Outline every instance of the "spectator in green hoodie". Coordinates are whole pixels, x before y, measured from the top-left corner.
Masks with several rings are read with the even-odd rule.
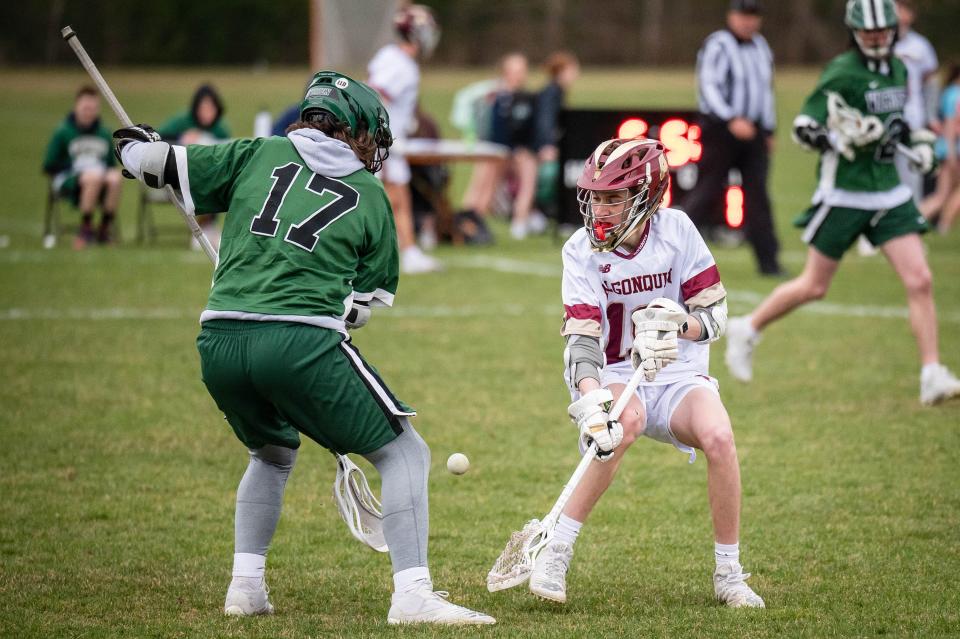
[[[186,146],[191,144],[210,145],[226,141],[232,136],[223,116],[225,109],[222,99],[212,84],[203,84],[195,91],[188,109],[174,116],[162,124],[157,130],[162,139],[169,142]],[[198,222],[214,248],[219,248],[220,232],[215,215],[196,216]],[[195,250],[200,250],[200,244],[193,238],[190,246]]]
[[[112,149],[111,132],[102,125],[100,117],[100,96],[92,86],[83,86],[77,91],[73,108],[55,131],[47,146],[42,170],[50,176],[59,195],[72,201],[81,211],[81,225],[74,242],[74,248],[81,249],[94,241],[105,244],[112,240],[112,225],[120,199],[121,178]],[[93,224],[94,212],[99,203],[102,213],[99,227],[95,232]]]

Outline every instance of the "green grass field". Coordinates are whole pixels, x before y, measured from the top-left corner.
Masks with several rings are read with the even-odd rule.
[[[559,245],[544,237],[516,244],[497,226],[501,241],[492,249],[439,249],[447,273],[403,279],[395,309],[380,313],[354,339],[397,392],[421,411],[415,423],[433,448],[431,560],[435,582],[457,601],[497,615],[500,625],[482,630],[388,629],[389,561],[351,540],[330,498],[334,460],[314,443],[305,443],[287,490],[285,509],[270,557],[269,579],[278,615],[262,619],[226,619],[220,611],[231,568],[233,498],[247,459],[200,382],[194,341],[211,274],[204,256],[186,251],[186,232],[147,249],[132,244],[136,190],[127,185],[122,212],[128,241],[115,249],[82,251],[39,248],[45,183],[38,169],[47,136],[68,108],[82,71],[0,71],[0,185],[0,233],[9,240],[0,257],[0,637],[317,637],[321,636],[698,637],[957,636],[960,629],[960,401],[928,410],[918,403],[918,366],[900,285],[882,258],[848,257],[827,300],[772,326],[758,352],[755,383],[748,388],[731,381],[721,365],[722,344],[715,347],[713,370],[734,423],[743,473],[743,560],[769,609],[732,612],[712,602],[712,542],[702,457],[693,467],[668,446],[639,441],[581,536],[566,608],[550,607],[521,590],[488,595],[483,577],[511,531],[549,508],[577,460],[576,436],[566,417],[559,325]],[[106,76],[135,120],[156,123],[184,104],[197,83],[211,78],[222,88],[234,132],[248,134],[257,108],[278,110],[294,100],[307,74],[303,69],[256,74],[237,70],[106,70]],[[791,144],[785,128],[816,76],[787,70],[777,75],[782,126],[771,184],[788,269],[798,272],[804,249],[789,222],[812,191],[814,159]],[[693,104],[692,71],[588,71],[571,97],[579,105],[656,106]],[[940,313],[943,360],[960,370],[960,238],[927,237]],[[743,312],[777,283],[758,277],[746,248],[715,250],[734,312]],[[424,104],[445,123],[453,90],[482,73],[426,72]],[[445,458],[458,450],[470,455],[474,468],[459,478],[445,472]]]

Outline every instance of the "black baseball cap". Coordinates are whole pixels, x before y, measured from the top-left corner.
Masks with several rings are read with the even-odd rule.
[[[762,15],[763,11],[762,3],[758,0],[732,0],[730,4],[730,11],[749,14]]]

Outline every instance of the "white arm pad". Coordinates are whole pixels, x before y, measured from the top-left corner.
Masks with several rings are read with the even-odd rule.
[[[696,308],[690,313],[701,323],[701,333],[698,342],[714,342],[721,338],[725,332],[728,314],[726,298],[724,298],[718,302],[706,307]]]
[[[133,141],[124,145],[121,152],[121,158],[124,168],[135,177],[151,188],[162,188],[166,186],[165,177],[165,170],[172,145],[164,141],[147,143]]]

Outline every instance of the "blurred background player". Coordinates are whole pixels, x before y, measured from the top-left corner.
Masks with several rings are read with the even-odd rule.
[[[559,51],[551,54],[543,65],[548,77],[548,83],[537,95],[534,123],[534,143],[539,164],[537,173],[536,206],[538,210],[555,220],[559,219],[557,207],[557,189],[559,165],[560,112],[564,105],[567,93],[580,74],[580,65],[575,55],[566,51]]]
[[[509,118],[509,109],[498,116],[494,109],[509,106],[509,97],[527,83],[528,58],[520,51],[504,54],[499,61],[497,78],[475,82],[460,90],[455,97],[451,120],[457,128],[461,130],[467,140],[476,139],[494,142],[499,136],[500,142],[508,146],[511,135],[509,127],[504,118]],[[456,216],[457,225],[467,244],[490,244],[495,240],[487,221],[493,210],[495,200],[513,154],[506,162],[488,161],[474,164],[469,182],[462,199],[462,207]],[[505,208],[512,209],[512,198],[509,194],[506,198],[510,203]],[[494,119],[500,119],[495,126]]]
[[[669,444],[695,459],[695,448],[707,456],[708,491],[715,536],[715,596],[729,607],[764,607],[764,601],[748,586],[739,561],[739,533],[741,490],[739,464],[730,420],[708,370],[709,344],[722,336],[726,322],[726,293],[713,257],[689,218],[681,211],[659,207],[670,182],[664,146],[658,141],[617,139],[602,142],[587,161],[576,185],[584,224],[564,245],[562,292],[565,314],[564,324],[566,377],[573,400],[568,413],[580,431],[581,451],[595,440],[601,463],[592,463],[559,517],[552,542],[537,556],[529,587],[534,594],[561,603],[566,602],[566,576],[580,528],[613,479],[628,447],[641,435]],[[616,423],[609,420],[608,412],[635,370],[642,368],[646,377]]]
[[[681,204],[700,230],[709,237],[724,227],[721,204],[730,169],[735,168],[741,173],[745,202],[745,234],[754,251],[759,271],[763,275],[779,276],[784,274],[778,259],[779,245],[775,232],[767,186],[770,154],[776,125],[773,86],[773,55],[765,39],[759,32],[762,25],[762,7],[759,0],[732,0],[727,16],[727,27],[708,36],[698,54],[697,82],[704,154],[699,166],[699,182]]]
[[[440,30],[430,9],[422,4],[399,8],[394,19],[394,26],[398,41],[385,46],[376,53],[368,65],[368,82],[382,97],[389,113],[395,140],[402,141],[416,130],[417,125],[415,116],[419,93],[420,73],[418,61],[429,58],[440,39]],[[401,154],[393,152],[385,162],[380,175],[395,216],[402,272],[409,274],[423,273],[441,270],[440,262],[423,252],[416,242],[410,187],[410,166]]]
[[[920,237],[929,228],[913,202],[911,189],[901,183],[893,162],[899,144],[913,145],[913,151],[928,160],[922,171],[929,171],[933,160],[928,131],[911,132],[901,118],[906,99],[907,72],[902,62],[891,54],[898,26],[893,0],[848,0],[845,22],[851,33],[852,48],[831,60],[794,123],[794,137],[803,147],[820,152],[819,185],[810,208],[796,222],[805,229],[802,238],[809,245],[805,267],[801,275],[775,289],[749,316],[731,319],[725,360],[732,375],[745,383],[752,379],[752,352],[762,330],[797,307],[826,295],[844,253],[861,234],[882,251],[905,286],[911,324],[921,359],[920,400],[926,406],[960,394],[960,382],[939,360],[937,319],[932,290],[932,278]],[[862,119],[853,136],[841,127],[844,118]]]
[[[225,141],[230,138],[230,130],[224,119],[225,106],[222,99],[213,85],[205,84],[197,88],[192,97],[188,109],[170,118],[158,127],[157,131],[163,140],[183,145],[196,144],[209,145]],[[220,245],[220,231],[215,215],[198,215],[197,220],[215,249]],[[191,238],[191,249],[200,250],[200,244],[195,238]]]
[[[392,142],[387,113],[374,90],[339,73],[317,73],[301,104],[301,119],[289,128],[287,137],[244,139],[215,146],[170,146],[146,126],[117,130],[117,149],[128,172],[156,188],[169,184],[180,191],[188,210],[207,212],[227,211],[224,241],[198,340],[202,379],[240,441],[249,449],[250,461],[237,492],[233,578],[223,607],[227,615],[273,614],[264,577],[266,557],[280,514],[286,481],[295,463],[301,432],[331,451],[362,454],[376,467],[382,478],[383,529],[393,565],[395,586],[388,623],[491,624],[495,619],[456,605],[434,591],[427,563],[429,448],[408,421],[414,411],[395,397],[351,342],[347,330],[365,326],[374,307],[392,305],[399,278],[395,223],[381,184],[375,177]]]
[[[937,219],[937,230],[942,234],[947,234],[960,213],[960,163],[957,158],[960,153],[960,65],[954,64],[947,69],[938,111],[941,128],[935,149],[937,158],[940,162],[935,191],[921,203],[920,210],[928,222]]]
[[[895,0],[898,22],[898,36],[894,48],[894,54],[905,64],[907,71],[907,97],[903,112],[904,119],[912,130],[930,129],[939,134],[940,124],[937,114],[937,100],[939,93],[939,84],[937,74],[939,63],[935,50],[928,39],[913,30],[916,13],[914,3],[910,0]],[[924,175],[913,167],[904,155],[897,155],[895,161],[902,182],[912,189],[915,203],[919,204],[925,194]]]
[[[77,91],[73,108],[55,131],[47,146],[43,162],[43,169],[53,180],[52,186],[60,196],[68,199],[80,209],[81,223],[73,245],[78,250],[95,241],[104,245],[112,240],[112,228],[119,202],[121,187],[121,176],[113,153],[110,133],[103,125],[100,118],[100,96],[94,87],[84,86]],[[101,211],[100,225],[95,232],[93,224],[94,212],[99,204]]]

